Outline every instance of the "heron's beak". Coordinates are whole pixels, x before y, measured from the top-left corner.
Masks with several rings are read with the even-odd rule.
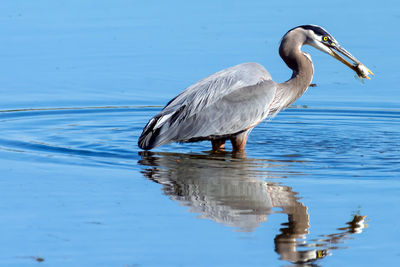
[[[352,55],[346,50],[342,47],[338,45],[334,45],[336,46],[328,46],[330,52],[328,53],[332,56],[343,63],[356,72],[359,77],[362,78],[370,79],[370,77],[368,77],[369,74],[374,75],[371,71]],[[354,62],[353,64],[349,62],[344,58],[334,51],[335,50]]]

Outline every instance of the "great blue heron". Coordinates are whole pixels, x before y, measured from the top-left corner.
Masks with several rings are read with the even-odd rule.
[[[287,107],[301,96],[309,86],[313,76],[313,65],[310,55],[300,50],[303,45],[310,45],[334,57],[355,71],[360,77],[369,79],[368,75],[373,73],[359,61],[343,48],[339,44],[328,32],[321,27],[314,25],[302,25],[289,30],[283,37],[279,49],[279,54],[288,67],[293,70],[292,76],[288,81],[281,83],[274,82],[265,68],[257,63],[244,63],[220,71],[192,85],[169,102],[160,113],[153,117],[144,128],[138,142],[140,148],[147,150],[172,142],[192,142],[211,139],[213,151],[223,150],[226,140],[231,140],[233,151],[240,152],[244,150],[248,135],[254,127],[266,118],[274,116],[281,110]],[[334,51],[334,49],[354,62],[350,63]]]

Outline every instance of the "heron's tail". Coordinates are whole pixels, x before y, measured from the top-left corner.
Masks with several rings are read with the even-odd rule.
[[[155,128],[156,125],[162,116],[156,116],[150,120],[144,128],[142,133],[138,141],[138,145],[141,149],[148,150],[152,149],[157,146],[160,145],[156,143],[160,130],[160,128]]]
[[[139,138],[138,143],[139,147],[146,150],[150,150],[163,144],[171,143],[171,142],[180,140],[179,135],[179,124],[182,120],[180,118],[185,116],[184,110],[185,108],[185,104],[176,110],[164,112],[158,114],[150,120],[144,128],[142,133]]]

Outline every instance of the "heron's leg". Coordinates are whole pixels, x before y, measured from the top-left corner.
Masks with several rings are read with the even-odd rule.
[[[248,136],[251,131],[251,129],[248,130],[230,138],[230,140],[232,144],[233,152],[242,152],[246,149],[245,148],[247,141]]]
[[[214,140],[210,141],[212,142],[212,150],[213,152],[220,151],[224,151],[225,147],[225,144],[226,140],[224,139],[217,139],[219,140]]]

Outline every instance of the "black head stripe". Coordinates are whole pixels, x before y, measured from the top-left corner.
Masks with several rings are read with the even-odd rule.
[[[323,36],[327,35],[329,36],[331,35],[322,28],[318,26],[312,25],[302,25],[304,26],[300,26],[298,27],[308,30],[310,30],[314,31],[315,34]]]
[[[300,28],[307,30],[311,30],[316,34],[322,36],[328,35],[331,39],[333,37],[326,31],[322,28],[318,26],[314,25],[300,25],[302,26],[298,26],[288,31],[289,32],[295,29]]]

